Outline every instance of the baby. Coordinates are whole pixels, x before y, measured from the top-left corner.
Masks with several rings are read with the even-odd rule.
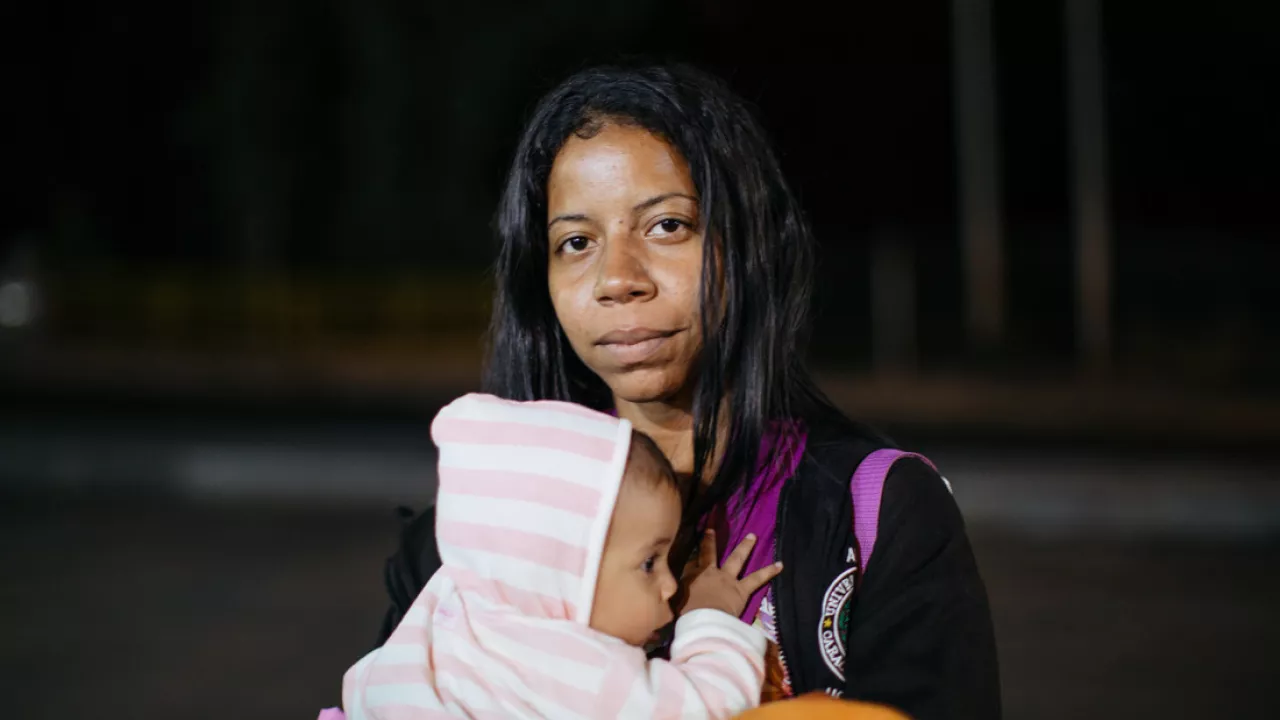
[[[444,408],[431,426],[440,453],[436,530],[442,564],[385,644],[359,661],[344,675],[343,704],[350,718],[483,717],[563,718],[731,717],[758,704],[763,678],[764,634],[737,619],[750,594],[781,572],[776,564],[738,580],[755,538],[749,538],[716,568],[714,539],[705,537],[671,645],[671,660],[648,660],[642,646],[673,618],[670,601],[678,589],[667,560],[681,520],[681,496],[669,463],[648,437],[632,431],[629,422],[559,401],[519,403],[470,394]],[[342,716],[332,709],[321,718]]]

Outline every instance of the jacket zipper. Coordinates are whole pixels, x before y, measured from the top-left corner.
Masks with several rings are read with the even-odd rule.
[[[790,672],[786,660],[786,654],[783,643],[783,634],[780,620],[782,616],[781,593],[777,591],[781,581],[780,576],[771,581],[769,593],[773,596],[774,627],[778,648],[778,658],[783,674],[784,690],[789,697],[794,695]],[[789,497],[789,482],[782,489],[778,510],[773,546],[773,555],[775,562],[781,561],[781,548],[785,523],[787,501]]]

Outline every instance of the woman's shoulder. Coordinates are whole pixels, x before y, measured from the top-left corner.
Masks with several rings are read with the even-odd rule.
[[[930,463],[918,456],[907,456],[895,464],[885,477],[879,513],[879,523],[882,535],[886,528],[901,528],[908,533],[920,533],[934,537],[964,532],[964,524],[961,512],[953,497],[949,481]]]
[[[908,478],[897,482],[911,483],[927,477],[942,481],[944,487],[949,487],[931,461],[923,455],[908,448],[902,448],[889,436],[868,425],[827,413],[817,419],[808,418],[794,421],[791,426],[804,438],[805,457],[813,464],[834,471],[847,468],[846,481],[869,456],[875,464],[882,464],[887,472],[897,478]]]
[[[839,416],[814,418],[795,421],[793,431],[803,435],[803,459],[796,472],[814,477],[815,481],[847,489],[853,474],[865,459],[877,451],[891,449],[896,449],[896,445],[887,437],[868,427]]]
[[[796,476],[810,493],[834,498],[856,496],[864,507],[870,502],[875,507],[870,511],[863,509],[861,520],[878,526],[906,524],[927,527],[954,527],[963,523],[952,496],[949,482],[926,456],[897,446],[891,439],[868,428],[851,422],[824,422],[808,425],[803,459],[796,468]]]

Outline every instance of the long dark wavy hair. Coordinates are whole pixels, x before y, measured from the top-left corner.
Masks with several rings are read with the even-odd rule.
[[[704,241],[700,299],[700,321],[704,346],[693,369],[694,477],[699,483],[715,452],[721,423],[728,423],[727,444],[719,469],[697,504],[704,510],[735,492],[763,458],[759,457],[762,436],[773,420],[842,418],[814,384],[804,361],[814,263],[814,242],[800,208],[786,182],[764,132],[745,104],[718,79],[685,65],[634,68],[602,67],[576,73],[542,98],[523,132],[507,177],[495,222],[501,246],[496,266],[496,287],[484,384],[488,392],[516,400],[557,399],[606,410],[613,405],[609,388],[578,359],[563,333],[552,306],[548,285],[547,182],[554,158],[571,134],[590,136],[606,121],[641,127],[668,142],[688,163],[699,199]]]

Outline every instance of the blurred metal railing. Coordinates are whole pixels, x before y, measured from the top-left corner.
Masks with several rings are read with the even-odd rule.
[[[207,349],[219,348],[318,348],[335,345],[370,344],[428,348],[461,340],[474,345],[488,321],[491,286],[482,276],[435,277],[403,273],[382,275],[243,275],[204,273],[180,268],[123,272],[59,274],[43,279],[43,333],[60,339],[153,347]]]
[[[25,279],[2,279],[7,293],[36,291],[36,311],[29,327],[0,326],[0,342],[11,348],[31,341],[51,347],[110,347],[138,351],[340,353],[419,359],[440,356],[477,359],[490,308],[493,283],[482,273],[316,271],[264,274],[153,266],[91,271],[43,271]],[[1280,365],[1280,305],[1272,276],[1280,258],[1280,243],[1231,243],[1233,256],[1219,254],[1220,239],[1200,230],[1164,231],[1118,226],[1112,303],[1116,371],[1121,375],[1151,374],[1172,382],[1277,388],[1273,368]],[[830,371],[910,374],[982,367],[951,363],[964,354],[959,284],[945,281],[956,270],[929,259],[948,244],[939,232],[905,227],[877,233],[864,258],[847,260],[865,267],[825,267],[816,282],[847,288],[824,306],[815,335],[815,364]],[[1002,367],[1059,373],[1073,368],[1072,273],[1068,239],[1061,228],[1012,225],[1009,229],[1010,260],[1019,273],[1009,285],[1010,323],[1004,344],[995,357]]]

